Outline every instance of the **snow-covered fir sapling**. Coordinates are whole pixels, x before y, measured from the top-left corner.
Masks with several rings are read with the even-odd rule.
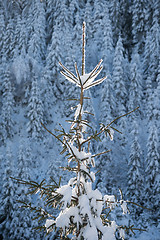
[[[82,64],[82,73],[80,73],[75,62],[76,75],[71,72],[60,62],[62,69],[61,73],[66,79],[80,88],[80,98],[71,100],[78,101],[74,115],[74,119],[69,121],[71,125],[68,134],[62,126],[60,130],[55,130],[59,133],[57,135],[49,131],[42,123],[42,126],[62,144],[63,149],[61,153],[62,154],[66,153],[66,157],[68,160],[68,164],[63,169],[71,172],[73,176],[66,185],[61,186],[60,181],[57,183],[53,180],[53,185],[47,185],[44,180],[39,184],[35,182],[28,182],[21,180],[21,183],[28,184],[33,193],[39,193],[46,203],[46,209],[48,206],[48,210],[32,207],[32,205],[24,203],[24,206],[30,208],[37,213],[37,218],[46,222],[42,227],[49,233],[56,229],[59,233],[59,239],[90,240],[111,240],[116,239],[115,233],[118,229],[121,239],[124,239],[125,231],[133,231],[136,229],[132,226],[118,226],[115,221],[110,219],[109,214],[117,205],[121,206],[123,214],[128,213],[127,203],[128,201],[124,201],[121,194],[121,199],[119,200],[113,195],[108,195],[102,196],[101,192],[97,189],[94,190],[92,185],[95,180],[95,174],[92,170],[95,165],[95,158],[100,155],[105,154],[111,150],[93,154],[90,151],[90,144],[92,140],[99,140],[101,135],[105,133],[112,141],[113,137],[113,131],[112,124],[120,118],[127,115],[133,111],[118,117],[112,121],[107,126],[102,124],[99,131],[94,132],[90,136],[87,132],[87,128],[91,128],[90,123],[85,118],[85,114],[90,114],[85,111],[83,103],[87,99],[84,96],[84,91],[101,83],[107,78],[105,77],[95,80],[101,71],[102,69],[102,60],[100,60],[96,67],[89,73],[85,73],[85,23],[83,23]],[[53,216],[53,208],[59,208],[59,213],[57,217]]]

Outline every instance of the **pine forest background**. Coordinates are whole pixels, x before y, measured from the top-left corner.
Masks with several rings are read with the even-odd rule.
[[[86,21],[86,69],[88,73],[103,58],[103,74],[107,75],[107,79],[103,83],[89,92],[86,97],[85,108],[96,116],[90,118],[94,132],[101,123],[106,124],[115,118],[139,106],[139,110],[130,115],[123,118],[116,122],[115,126],[122,134],[115,132],[113,141],[105,137],[92,145],[93,152],[112,149],[107,155],[97,157],[96,171],[101,170],[97,175],[95,186],[101,189],[104,194],[119,194],[118,188],[121,188],[125,198],[153,210],[143,210],[142,208],[130,206],[131,214],[124,218],[118,211],[114,213],[118,221],[132,222],[143,228],[147,228],[147,233],[137,233],[135,238],[130,236],[128,239],[160,239],[160,140],[160,4],[160,0],[26,0],[0,0],[0,172],[1,176],[0,187],[0,227],[1,239],[31,239],[45,239],[45,233],[35,232],[32,228],[37,226],[37,222],[32,220],[34,214],[24,209],[20,209],[17,200],[30,201],[30,197],[25,195],[27,188],[12,181],[11,176],[23,179],[40,181],[44,178],[50,183],[50,175],[57,181],[62,174],[62,182],[66,182],[70,173],[63,173],[59,167],[65,165],[64,156],[58,156],[61,148],[55,139],[42,128],[41,122],[49,129],[54,132],[54,128],[59,128],[59,123],[68,128],[65,119],[72,119],[74,111],[71,107],[77,103],[66,99],[76,98],[78,89],[73,85],[68,83],[60,74],[60,67],[58,63],[60,60],[69,70],[74,71],[74,62],[81,63],[81,50],[82,22]],[[32,201],[42,206],[41,200],[34,197]],[[52,233],[46,239],[56,239]]]

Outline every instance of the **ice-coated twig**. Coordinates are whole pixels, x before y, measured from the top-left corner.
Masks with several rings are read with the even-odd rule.
[[[78,82],[70,76],[65,73],[66,72],[61,71],[60,73],[65,76],[67,80],[72,81],[70,82],[75,83],[80,86]]]
[[[85,85],[87,81],[92,77],[93,77],[93,73],[95,73],[97,69],[98,69],[101,64],[103,60],[101,59],[97,65],[91,72],[89,76],[84,83]]]
[[[96,78],[102,70],[103,68],[103,66],[102,66],[97,70],[99,71],[95,72],[92,76],[91,74],[91,78]]]
[[[67,72],[69,72],[67,73],[73,77],[73,78],[77,80],[78,83],[78,80],[76,76],[69,70],[60,62],[59,61],[60,66]]]
[[[77,67],[77,63],[75,63],[75,68],[77,75],[81,88],[82,88],[82,83],[79,72]]]
[[[86,90],[101,83],[108,77],[104,77],[94,82],[88,86],[84,88]]]
[[[98,153],[94,155],[92,155],[92,158],[98,156],[103,155],[101,154],[105,154],[113,150],[110,150],[112,149],[106,151],[99,153]]]

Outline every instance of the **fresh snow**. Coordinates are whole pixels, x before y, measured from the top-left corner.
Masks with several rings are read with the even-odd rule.
[[[112,143],[104,135],[101,141],[94,141],[91,147],[93,154],[104,150],[113,149],[110,153],[93,159],[91,153],[85,152],[85,148],[78,152],[77,146],[70,143],[70,146],[80,161],[85,157],[84,164],[90,164],[95,161],[96,170],[91,172],[83,165],[80,169],[90,174],[89,183],[85,184],[85,178],[78,179],[83,182],[89,203],[99,216],[103,204],[114,212],[116,220],[120,221],[124,216],[116,212],[116,202],[114,194],[117,195],[119,187],[124,193],[124,199],[132,200],[142,204],[146,207],[157,209],[153,213],[128,204],[131,211],[129,218],[133,220],[135,227],[140,227],[142,222],[147,232],[136,232],[136,236],[129,237],[130,240],[159,240],[160,236],[159,215],[159,189],[160,183],[159,164],[160,106],[159,102],[160,76],[159,51],[159,28],[158,1],[153,1],[146,5],[146,9],[140,4],[136,5],[134,0],[122,8],[121,1],[102,1],[96,0],[93,5],[89,0],[86,4],[76,0],[67,5],[65,1],[61,4],[53,5],[50,0],[44,1],[37,0],[29,1],[10,1],[4,0],[1,5],[0,16],[1,23],[0,32],[0,49],[1,53],[0,66],[0,165],[2,180],[0,184],[1,207],[0,212],[6,217],[4,222],[0,225],[0,239],[2,234],[4,239],[45,239],[44,234],[31,229],[31,225],[36,227],[38,222],[32,220],[34,214],[18,210],[20,205],[15,201],[23,196],[24,188],[7,179],[8,175],[24,177],[30,180],[41,182],[43,178],[52,185],[51,175],[58,184],[59,176],[62,176],[61,186],[56,193],[62,194],[63,212],[67,219],[72,213],[73,221],[78,223],[82,220],[78,218],[79,208],[67,208],[70,202],[71,196],[77,197],[77,188],[75,178],[71,178],[71,174],[58,167],[66,167],[67,161],[58,153],[62,150],[59,142],[41,127],[41,120],[47,128],[58,135],[54,128],[60,129],[59,122],[67,132],[70,127],[65,118],[77,120],[80,108],[76,101],[70,102],[77,110],[74,116],[66,114],[67,103],[65,99],[72,98],[76,88],[76,84],[68,78],[74,84],[75,88],[68,84],[59,74],[60,68],[58,62],[62,60],[69,69],[74,68],[72,63],[76,60],[79,67],[81,60],[81,25],[85,15],[86,27],[86,69],[89,73],[80,76],[82,83],[86,88],[97,80],[95,75],[85,83],[92,70],[102,56],[103,60],[103,73],[108,77],[101,85],[90,89],[91,99],[89,107],[93,109],[96,119],[90,123],[94,131],[98,129],[100,123],[107,124],[116,117],[129,111],[138,105],[140,109],[130,116],[124,117],[112,125],[123,133],[121,134],[110,129]],[[114,239],[114,232],[116,227],[108,226],[103,239]],[[120,199],[122,213],[128,212],[127,203]],[[103,230],[102,225],[98,218],[94,218],[94,225]],[[22,158],[25,164],[19,164],[19,152],[23,144]],[[59,217],[56,224],[63,224],[63,214],[56,213]],[[35,78],[37,79],[38,91],[31,86]],[[44,208],[43,203],[33,196],[33,201]],[[45,226],[49,228],[50,224],[56,223],[52,219],[48,219]],[[119,30],[123,30],[123,36],[118,38]],[[87,130],[86,125],[82,123],[83,133]],[[96,198],[103,198],[103,202],[97,202]],[[137,122],[137,133],[132,132],[136,125]],[[87,225],[86,237],[91,227]],[[39,92],[39,97],[34,96],[34,92]],[[82,134],[81,143],[84,139],[86,134]],[[122,238],[123,238],[123,230],[119,230]],[[90,233],[95,233],[94,226]],[[11,188],[11,192],[9,187],[5,190],[8,183]],[[23,175],[26,168],[26,177]],[[9,161],[9,155],[13,156]],[[127,20],[129,15],[131,21]],[[39,107],[36,102],[41,103]],[[11,209],[8,208],[9,201]],[[98,187],[99,191],[94,191]],[[26,225],[25,229],[21,225]]]
[[[64,210],[67,206],[67,204],[69,204],[71,200],[72,194],[72,189],[69,185],[65,185],[63,186],[58,189],[57,190],[58,193],[62,195],[63,195],[63,197],[61,201],[64,202],[63,206]]]

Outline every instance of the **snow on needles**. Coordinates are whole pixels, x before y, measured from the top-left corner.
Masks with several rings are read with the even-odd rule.
[[[50,228],[54,223],[55,225],[55,220],[49,219],[47,219],[45,224],[46,230],[47,228],[47,233],[50,232]]]
[[[62,203],[63,201],[63,208],[65,209],[67,206],[68,203],[69,205],[71,200],[72,194],[72,189],[69,185],[65,185],[61,187],[62,188],[57,189],[57,193],[61,194],[62,196],[63,194],[63,197],[61,201]]]

